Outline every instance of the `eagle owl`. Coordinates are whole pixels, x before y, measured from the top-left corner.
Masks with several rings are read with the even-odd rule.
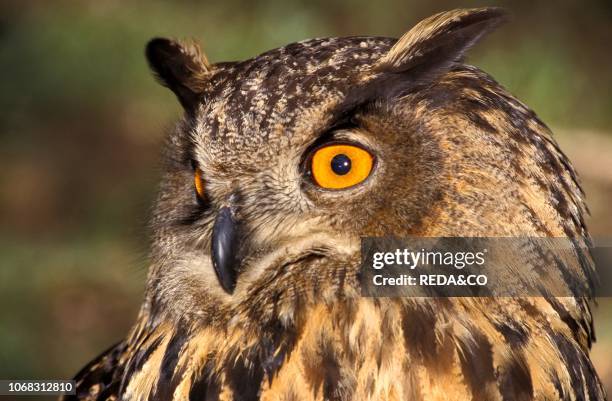
[[[571,165],[538,117],[484,72],[463,62],[464,52],[506,18],[498,7],[447,11],[421,21],[398,40],[381,37],[324,38],[293,43],[242,62],[209,63],[196,43],[157,38],[146,46],[147,60],[162,84],[174,92],[184,109],[184,116],[167,138],[163,178],[151,221],[151,262],[145,298],[137,321],[126,338],[94,360],[76,376],[78,400],[531,400],[604,400],[604,392],[588,355],[594,335],[588,297],[414,298],[367,298],[359,292],[360,238],[368,236],[420,237],[554,237],[587,238],[584,197]]]

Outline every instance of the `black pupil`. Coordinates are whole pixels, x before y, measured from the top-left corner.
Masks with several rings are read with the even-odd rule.
[[[351,169],[351,161],[349,157],[344,154],[335,155],[331,161],[331,167],[334,172],[338,175],[344,175],[348,173]]]

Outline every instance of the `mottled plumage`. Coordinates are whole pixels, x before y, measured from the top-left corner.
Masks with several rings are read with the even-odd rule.
[[[365,37],[317,39],[291,44],[242,62],[209,64],[196,45],[156,38],[147,48],[148,61],[162,82],[173,90],[185,108],[185,116],[167,139],[165,171],[151,224],[153,235],[150,271],[145,300],[137,322],[128,337],[77,374],[78,399],[93,400],[604,400],[603,390],[588,356],[594,336],[588,298],[581,297],[467,298],[363,298],[359,290],[360,236],[544,236],[589,239],[584,223],[586,208],[575,172],[546,127],[534,113],[483,72],[462,62],[464,52],[504,18],[499,8],[448,11],[424,20],[400,39]],[[314,186],[305,166],[311,149],[331,141],[359,143],[377,156],[372,175],[358,185],[334,192]],[[229,210],[239,229],[235,258],[239,261],[228,286],[219,285],[226,264],[211,262],[212,227],[220,211]],[[590,256],[585,255],[567,270],[578,278],[592,270]],[[194,194],[193,171],[198,168],[205,182],[205,196]]]

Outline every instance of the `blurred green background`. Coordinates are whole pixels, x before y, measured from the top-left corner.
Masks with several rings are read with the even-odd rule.
[[[158,175],[158,154],[165,129],[182,113],[173,95],[152,80],[143,57],[144,44],[153,36],[198,37],[211,61],[243,59],[290,42],[316,36],[363,35],[399,36],[421,18],[445,9],[497,4],[509,8],[514,18],[473,50],[468,61],[483,68],[530,106],[550,125],[582,176],[592,214],[589,224],[593,235],[612,237],[612,76],[610,69],[612,58],[612,3],[608,1],[516,1],[512,2],[383,0],[300,1],[266,0],[257,2],[230,0],[215,3],[190,1],[5,1],[0,2],[0,161],[0,329],[0,378],[70,378],[83,364],[124,335],[133,321],[142,296],[147,264],[146,220]],[[598,341],[592,354],[603,380],[612,388],[612,301],[603,298],[597,311]]]

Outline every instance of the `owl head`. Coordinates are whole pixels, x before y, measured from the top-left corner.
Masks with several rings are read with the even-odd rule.
[[[355,296],[360,256],[360,238],[370,236],[586,236],[583,219],[584,206],[575,173],[538,117],[485,73],[463,62],[465,51],[505,19],[502,11],[494,7],[443,12],[419,23],[398,40],[379,37],[356,37],[313,39],[287,45],[244,61],[210,64],[197,44],[156,38],[147,45],[146,56],[159,81],[173,91],[186,112],[166,142],[164,175],[152,219],[152,261],[148,292],[152,310],[174,318],[189,316],[204,322],[230,323],[237,316],[256,325],[294,322],[305,305]]]

